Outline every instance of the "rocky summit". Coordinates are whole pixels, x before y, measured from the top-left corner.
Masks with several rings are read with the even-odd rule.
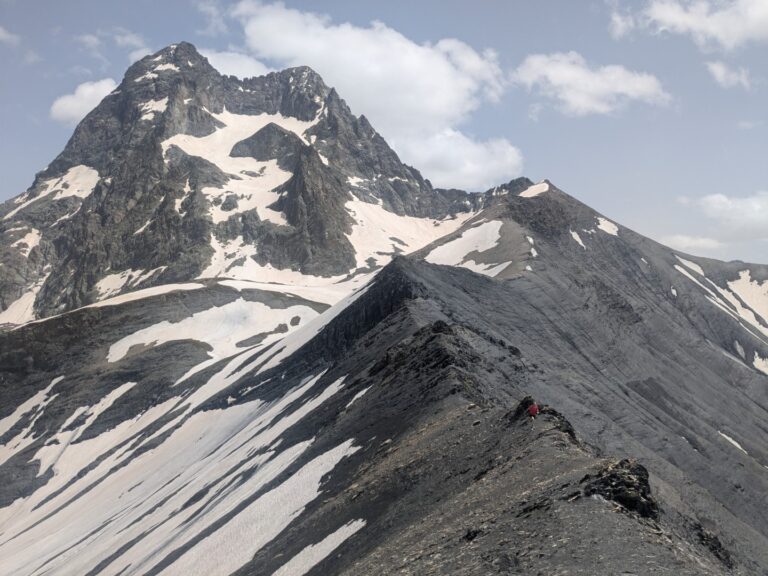
[[[317,73],[304,66],[245,80],[220,75],[189,43],[178,43],[131,65],[122,83],[79,124],[67,145],[24,193],[0,206],[0,575],[320,575],[401,574],[768,575],[768,266],[696,258],[658,244],[604,217],[547,181],[514,180],[482,193],[438,189],[402,161],[363,116],[357,117]],[[535,419],[527,415],[533,402],[541,407]]]

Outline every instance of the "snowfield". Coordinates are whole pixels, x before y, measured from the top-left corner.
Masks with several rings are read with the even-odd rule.
[[[541,194],[549,191],[549,184],[546,182],[542,182],[533,185],[528,188],[520,193],[519,196],[525,198],[530,198],[535,197]]]
[[[306,380],[272,402],[254,401],[217,410],[177,415],[171,434],[154,449],[138,454],[141,447],[157,435],[141,436],[155,422],[174,411],[181,398],[171,399],[89,440],[76,440],[103,412],[135,388],[131,381],[107,394],[97,405],[80,407],[56,435],[57,442],[46,445],[36,454],[41,474],[52,469],[52,478],[30,496],[0,510],[0,552],[3,574],[23,575],[44,572],[83,574],[96,569],[101,574],[141,574],[158,567],[163,575],[228,575],[250,560],[260,548],[278,535],[321,491],[322,479],[342,461],[358,451],[352,438],[307,459],[312,440],[285,446],[282,435],[343,388],[343,378],[319,387],[322,373]],[[364,527],[365,521],[359,520],[329,531],[329,535],[286,562],[282,574],[301,574],[319,562],[346,539]],[[0,429],[8,429],[26,412],[42,413],[55,398],[57,379],[0,422]],[[21,449],[28,441],[29,427],[3,449],[5,457]],[[68,424],[84,414],[84,423],[66,431]],[[298,463],[299,468],[287,475],[288,468]]]
[[[501,236],[500,232],[503,222],[495,220],[472,227],[465,231],[457,238],[451,240],[433,249],[424,259],[429,262],[435,264],[465,267],[478,273],[493,277],[503,271],[512,262],[479,263],[469,257],[473,253],[481,254],[497,246]]]
[[[22,197],[26,199],[16,208],[4,216],[2,220],[9,220],[30,205],[55,193],[52,200],[57,200],[68,197],[77,197],[83,199],[89,196],[92,192],[99,180],[99,175],[96,170],[84,165],[79,165],[71,168],[62,176],[44,181],[39,189],[39,193],[34,198],[28,198],[28,194]]]
[[[248,138],[269,124],[273,123],[295,134],[308,145],[304,132],[316,124],[319,118],[308,122],[277,114],[244,115],[231,113],[225,109],[221,114],[210,114],[213,118],[225,125],[204,138],[179,133],[162,143],[164,153],[172,146],[177,146],[189,155],[200,157],[214,164],[224,173],[230,175],[230,179],[224,187],[206,187],[201,190],[211,201],[232,194],[238,197],[238,205],[235,210],[225,211],[211,203],[210,214],[215,223],[226,221],[230,216],[255,208],[260,218],[281,225],[288,224],[283,214],[267,207],[279,199],[274,189],[288,181],[292,174],[279,168],[276,160],[261,162],[249,157],[232,157],[230,153],[235,144]]]

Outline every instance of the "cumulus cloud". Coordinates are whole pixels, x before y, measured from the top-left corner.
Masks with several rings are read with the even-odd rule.
[[[196,31],[198,34],[206,36],[216,36],[224,34],[228,32],[228,28],[221,9],[217,1],[211,0],[201,0],[196,3],[197,10],[202,14],[205,19],[206,23],[205,27]]]
[[[718,228],[730,238],[745,240],[755,240],[768,239],[768,191],[760,191],[750,196],[739,197],[722,194],[707,195],[692,202],[708,217],[718,223]]]
[[[105,55],[106,44],[110,42],[119,48],[128,49],[128,59],[132,63],[153,52],[141,34],[119,27],[108,29],[100,29],[92,33],[86,33],[75,36],[74,40],[91,56],[101,62],[103,68],[109,64],[109,60]]]
[[[479,189],[518,175],[521,169],[520,154],[509,142],[503,140],[477,141],[460,132],[460,125],[485,102],[497,102],[505,90],[505,81],[495,53],[489,50],[481,52],[456,39],[444,39],[434,43],[417,43],[381,22],[374,22],[366,27],[334,22],[327,16],[291,9],[279,3],[268,4],[251,0],[242,0],[232,13],[243,25],[247,47],[255,58],[280,66],[309,65],[319,72],[329,84],[335,86],[357,114],[364,113],[407,162],[416,165],[438,186],[457,186],[459,180],[466,188]],[[467,153],[462,162],[450,165],[424,150],[425,142],[438,143],[445,153],[455,158]]]
[[[725,88],[741,87],[747,90],[750,88],[751,82],[748,70],[742,67],[735,69],[731,68],[722,61],[711,61],[706,63],[707,68],[711,75],[719,85]]]
[[[85,33],[87,34],[83,34],[75,36],[75,41],[79,44],[85,48],[90,51],[96,51],[100,49],[102,45],[101,39],[95,34]]]
[[[614,39],[619,39],[626,36],[638,26],[637,17],[631,12],[622,8],[617,0],[607,0],[607,3],[611,10],[609,28],[609,32]]]
[[[15,46],[19,44],[21,40],[20,36],[12,33],[2,26],[0,24],[0,44],[4,44],[12,46]]]
[[[579,53],[571,51],[566,53],[536,54],[528,56],[513,74],[514,81],[532,91],[537,91],[544,97],[554,99],[563,113],[574,116],[583,116],[593,114],[611,114],[633,100],[654,105],[664,105],[671,100],[656,77],[650,74],[628,70],[622,66],[614,65],[591,67]]]
[[[727,2],[719,0],[649,0],[645,8],[635,17],[643,22],[644,26],[660,31],[689,36],[698,45],[703,48],[709,48],[715,46],[728,50],[734,49],[749,43],[759,43],[768,41],[768,3],[763,0],[734,0]]]
[[[406,139],[402,142],[395,140],[394,145],[400,154],[407,158],[428,176],[440,174],[440,181],[434,182],[440,185],[464,189],[486,189],[503,182],[509,179],[510,169],[518,172],[522,169],[523,159],[520,151],[506,140],[501,138],[482,141],[473,140],[459,131],[450,128],[421,139]]]
[[[241,78],[247,78],[264,75],[272,71],[264,64],[251,56],[239,52],[229,51],[201,50],[200,53],[207,58],[213,67],[217,69],[220,73],[227,75],[232,75]]]
[[[118,27],[112,34],[112,38],[115,44],[120,47],[129,49],[128,59],[132,63],[152,53],[145,40],[141,35]]]
[[[705,252],[717,250],[723,247],[723,243],[713,238],[683,235],[669,235],[661,238],[661,242],[669,247],[686,252]]]
[[[117,87],[116,83],[111,77],[92,82],[86,82],[78,85],[73,93],[61,96],[54,101],[50,109],[50,118],[67,125],[75,125],[86,115],[101,102],[103,98]]]

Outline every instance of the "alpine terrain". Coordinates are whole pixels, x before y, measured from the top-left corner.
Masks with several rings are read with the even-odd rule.
[[[0,206],[0,575],[298,575],[453,574],[768,575],[768,266],[709,260],[676,252],[609,220],[546,181],[513,180],[480,194],[437,188],[401,160],[363,116],[357,117],[316,72],[304,66],[245,80],[220,75],[189,43],[179,43],[134,63],[119,86],[79,124],[63,152],[38,174],[29,190]],[[533,400],[543,407],[532,421],[525,412]]]

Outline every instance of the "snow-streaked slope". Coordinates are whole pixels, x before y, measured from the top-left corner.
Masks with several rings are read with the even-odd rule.
[[[128,355],[132,347],[136,346],[141,348],[152,347],[168,342],[182,340],[194,340],[210,346],[208,353],[209,359],[192,368],[184,375],[183,380],[224,358],[234,355],[242,350],[242,342],[255,337],[261,337],[260,345],[266,346],[282,338],[289,330],[305,324],[319,314],[313,308],[303,305],[274,308],[260,302],[252,302],[239,298],[233,302],[201,311],[177,322],[164,321],[144,328],[123,338],[111,345],[107,357],[107,362],[116,362]]]
[[[320,561],[332,553],[340,545],[346,540],[360,530],[366,526],[365,520],[359,519],[347,523],[329,535],[319,542],[308,546],[290,560],[275,572],[272,576],[302,576],[308,572]]]
[[[34,310],[34,305],[37,294],[41,289],[47,278],[48,274],[46,275],[29,287],[27,292],[14,301],[4,310],[0,312],[0,325],[4,324],[21,325],[29,322],[35,320],[36,316]]]
[[[474,214],[462,213],[454,217],[439,220],[398,215],[387,210],[379,204],[373,204],[355,198],[344,205],[355,221],[349,239],[355,249],[357,266],[364,269],[371,259],[379,266],[386,265],[393,255],[413,252],[456,230]]]
[[[478,263],[473,255],[479,255],[496,247],[501,237],[501,229],[503,222],[495,220],[482,223],[466,230],[458,237],[447,242],[433,249],[425,256],[425,260],[434,264],[438,264],[464,267],[487,276],[496,276],[508,266],[511,262]]]
[[[525,190],[520,193],[519,196],[525,198],[530,198],[535,197],[541,194],[549,191],[549,184],[546,182],[540,182],[529,187]]]
[[[23,227],[24,235],[12,243],[11,246],[17,248],[24,257],[28,257],[32,249],[39,245],[41,238],[41,234],[39,230],[29,227]]]
[[[760,282],[751,278],[751,272],[748,270],[741,271],[738,279],[734,281],[728,282],[728,287],[747,305],[758,314],[762,317],[762,319],[768,322],[768,281]]]
[[[295,134],[308,144],[303,135],[306,130],[315,125],[318,119],[308,122],[277,114],[244,115],[231,113],[225,109],[222,113],[210,115],[225,126],[202,138],[180,133],[164,141],[162,145],[165,152],[172,146],[177,146],[189,155],[203,158],[215,165],[231,178],[222,188],[212,187],[203,188],[202,192],[211,200],[233,193],[238,197],[238,208],[227,212],[211,202],[210,213],[214,223],[223,222],[234,214],[255,209],[261,219],[283,225],[288,224],[283,214],[269,208],[278,198],[275,188],[288,181],[292,174],[279,168],[276,160],[259,161],[249,157],[234,157],[230,155],[235,144],[251,136],[269,124],[273,123]]]
[[[42,469],[52,469],[53,477],[30,496],[0,510],[0,574],[22,575],[44,573],[84,574],[94,570],[101,574],[142,574],[163,565],[162,574],[205,575],[227,575],[249,561],[261,547],[274,538],[320,493],[322,479],[357,449],[352,438],[302,462],[299,468],[286,476],[287,469],[300,461],[312,444],[312,439],[286,446],[282,435],[343,388],[343,378],[318,388],[320,373],[271,402],[256,401],[188,415],[161,444],[147,452],[140,449],[156,435],[142,437],[142,432],[174,409],[178,400],[173,398],[93,438],[77,442],[75,437],[85,428],[59,431],[55,442],[45,446],[36,454]],[[135,386],[131,382],[110,393],[94,406],[81,408],[77,413],[96,416]],[[41,411],[49,402],[52,385],[24,406]],[[301,565],[321,560],[321,552],[329,549],[330,542],[302,556]]]
[[[20,196],[16,201],[20,205],[4,216],[3,220],[9,220],[33,203],[45,198],[54,193],[53,200],[57,200],[67,197],[73,197],[84,198],[90,195],[99,180],[99,175],[96,170],[84,165],[80,165],[70,168],[61,178],[54,178],[43,182],[39,194],[29,199],[30,193]]]
[[[738,321],[743,328],[753,336],[760,339],[768,345],[768,321],[755,314],[754,310],[744,303],[745,299],[739,298],[737,293],[726,288],[720,286],[706,276],[702,266],[676,255],[676,257],[684,266],[674,265],[675,269],[705,292],[707,299],[727,314]],[[763,304],[762,298],[756,297],[754,288],[749,288],[749,285],[745,286],[743,282],[736,284],[747,297],[758,306]],[[695,278],[694,273],[700,278]],[[746,277],[742,274],[742,279]]]

